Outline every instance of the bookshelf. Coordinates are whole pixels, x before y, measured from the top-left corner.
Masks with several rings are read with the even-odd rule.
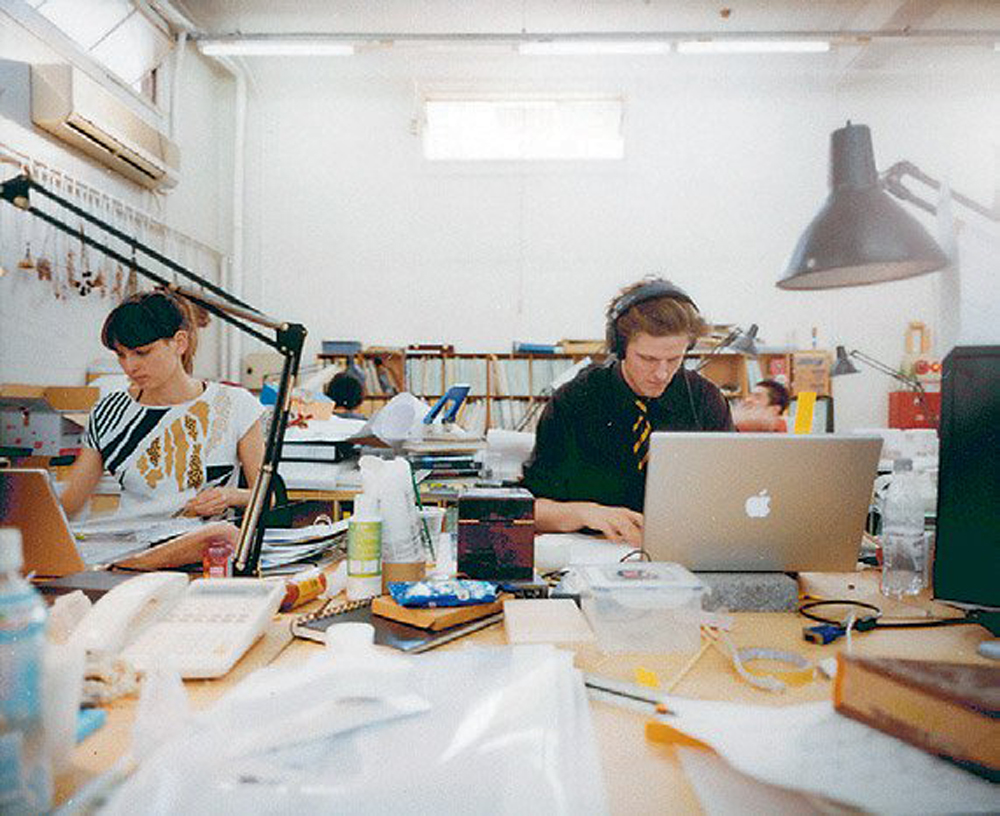
[[[357,353],[319,353],[316,358],[323,364],[332,365],[344,371],[353,365],[364,375],[365,385],[365,398],[359,409],[362,414],[370,415],[380,409],[384,403],[397,393],[407,389],[405,373],[405,349],[390,347],[368,347]]]
[[[554,379],[571,367],[585,355],[563,354],[487,353],[443,353],[417,350],[408,352],[406,358],[406,382],[414,395],[428,401],[436,400],[448,385],[458,382],[469,382],[470,394],[461,416],[461,423],[469,432],[482,433],[491,428],[516,429],[538,401],[547,399],[547,392]]]
[[[456,352],[452,345],[427,345],[406,348],[368,347],[355,354],[318,354],[319,361],[346,368],[352,363],[365,374],[367,396],[362,410],[369,414],[377,410],[398,391],[407,390],[430,404],[438,399],[448,386],[462,381],[471,384],[470,394],[460,416],[460,422],[469,432],[483,434],[490,428],[516,429],[527,414],[535,415],[525,430],[533,430],[539,413],[535,404],[548,399],[551,383],[586,355],[582,352],[549,354]],[[820,395],[829,395],[830,352],[824,351],[783,351],[762,353],[756,357],[726,352],[713,354],[695,349],[687,355],[685,364],[692,369],[704,360],[701,374],[719,386],[725,396],[732,400],[744,398],[756,383],[763,379],[776,379],[789,386],[792,396],[802,390],[817,390]],[[597,362],[603,355],[589,354]]]

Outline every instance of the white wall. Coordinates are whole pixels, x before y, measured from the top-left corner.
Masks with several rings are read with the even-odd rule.
[[[182,155],[181,183],[166,195],[150,193],[53,139],[31,123],[28,66],[33,62],[64,62],[61,53],[0,12],[0,144],[64,172],[210,246],[225,249],[229,240],[232,126],[232,97],[228,75],[197,57],[185,60],[181,115],[177,137]],[[16,269],[17,259],[23,257],[31,223],[38,238],[41,224],[0,201],[0,263],[10,271],[0,279],[0,382],[82,384],[88,365],[97,358],[113,359],[99,342],[99,328],[112,303],[92,295],[56,300],[50,285],[38,281],[35,276]],[[206,377],[218,373],[217,326],[203,336],[196,370]],[[0,178],[11,178],[19,171],[14,165],[0,164]]]
[[[786,293],[773,287],[799,234],[825,198],[829,133],[848,118],[871,125],[880,168],[906,157],[980,201],[996,196],[1000,142],[1000,56],[912,46],[902,62],[837,78],[837,59],[807,57],[683,58],[556,58],[399,51],[336,59],[252,60],[248,122],[245,299],[278,317],[303,322],[310,331],[307,363],[323,338],[357,338],[369,343],[450,342],[467,351],[508,350],[511,340],[601,336],[603,306],[619,286],[647,273],[664,273],[689,289],[711,321],[759,324],[768,343],[807,346],[814,325],[822,348],[845,342],[891,364],[898,362],[908,319],[940,326],[941,281],[935,276],[865,288],[809,293]],[[626,160],[620,163],[475,167],[427,164],[412,128],[416,87],[615,91],[626,95]],[[154,197],[66,150],[31,126],[11,88],[0,92],[0,141],[64,168],[219,248],[228,248],[233,158],[233,80],[191,49],[184,63],[178,138],[182,153],[182,184],[164,197]],[[87,362],[103,353],[95,335],[107,304],[57,302],[14,273],[0,280],[0,381],[80,382]],[[835,383],[839,427],[885,425],[888,379],[872,371]],[[49,48],[0,15],[0,61],[51,60]],[[0,258],[9,265],[21,248],[1,247]],[[211,373],[215,357],[200,355],[200,371]]]
[[[617,287],[650,272],[664,273],[689,290],[711,321],[759,324],[768,343],[807,346],[814,325],[822,348],[844,343],[895,365],[902,355],[905,324],[914,319],[938,326],[938,279],[934,276],[858,289],[803,293],[782,292],[774,287],[796,240],[826,195],[828,134],[849,119],[871,125],[880,168],[906,157],[971,196],[990,203],[996,188],[995,150],[1000,134],[997,71],[970,70],[963,55],[952,72],[941,53],[934,58],[840,83],[809,57],[752,57],[733,62],[650,59],[481,57],[427,54],[254,62],[250,109],[248,193],[248,297],[272,313],[307,325],[311,352],[323,338],[358,338],[367,343],[449,342],[467,351],[507,350],[512,340],[603,336],[602,308]],[[626,94],[626,154],[621,163],[475,167],[428,164],[412,131],[415,83],[420,86],[618,90]],[[835,383],[839,428],[885,426],[889,380],[871,371]]]

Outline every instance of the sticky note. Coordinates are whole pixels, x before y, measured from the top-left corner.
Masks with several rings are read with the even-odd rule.
[[[635,668],[635,676],[637,684],[645,687],[656,688],[660,688],[660,682],[657,673],[639,666]]]

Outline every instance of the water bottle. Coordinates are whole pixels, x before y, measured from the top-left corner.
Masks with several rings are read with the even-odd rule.
[[[927,550],[924,533],[924,521],[923,502],[918,481],[912,469],[912,461],[906,457],[894,461],[892,480],[885,497],[882,515],[882,567],[881,590],[883,594],[897,598],[918,593],[925,585]]]
[[[44,733],[42,676],[44,655],[46,609],[40,595],[21,575],[23,560],[20,531],[0,527],[0,812],[18,814],[47,812],[51,808],[52,794],[51,764]]]

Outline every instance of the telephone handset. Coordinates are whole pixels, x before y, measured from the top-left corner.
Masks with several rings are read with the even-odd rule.
[[[142,672],[159,665],[171,665],[185,678],[210,678],[224,675],[264,632],[284,596],[284,582],[245,578],[197,579],[189,583],[187,574],[160,572],[139,575],[115,587],[99,600],[87,614],[74,633],[86,650],[91,669],[103,675],[117,655]]]
[[[164,612],[166,608],[178,600],[188,588],[188,575],[176,572],[155,572],[141,574],[114,587],[95,603],[75,630],[73,636],[86,650],[91,660],[98,662],[115,657],[122,649],[127,639]]]

